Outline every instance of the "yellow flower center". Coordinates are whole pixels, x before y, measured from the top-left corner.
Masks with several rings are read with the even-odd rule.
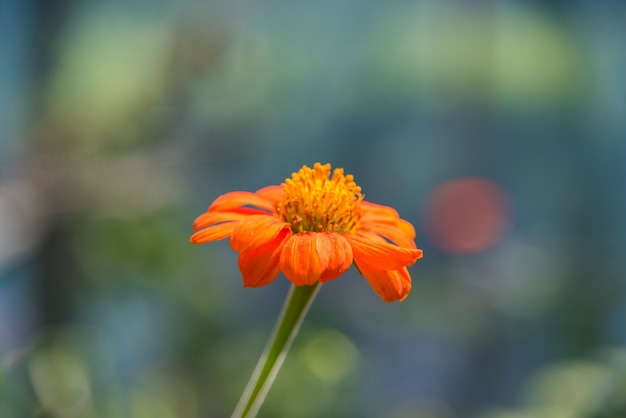
[[[360,214],[360,204],[363,199],[360,187],[355,183],[353,175],[344,175],[343,170],[339,168],[335,169],[330,177],[331,165],[316,163],[312,169],[304,165],[297,173],[293,173],[291,178],[287,178],[282,185],[285,195],[284,200],[278,205],[277,212],[287,222],[291,224],[293,232],[338,232],[342,233],[354,231],[358,226]]]

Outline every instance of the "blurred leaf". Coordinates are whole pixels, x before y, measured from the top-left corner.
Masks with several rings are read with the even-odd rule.
[[[167,66],[171,45],[171,27],[165,21],[116,9],[86,8],[66,29],[59,45],[58,65],[51,81],[47,99],[47,105],[54,124],[71,133],[75,141],[74,150],[89,153],[104,147],[110,147],[113,139],[133,142],[137,140],[137,120],[150,106],[154,106],[164,91]]]

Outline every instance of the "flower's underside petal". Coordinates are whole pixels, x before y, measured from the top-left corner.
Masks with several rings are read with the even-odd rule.
[[[360,266],[363,263],[374,264],[379,270],[396,270],[406,266],[414,264],[416,260],[422,257],[422,250],[413,248],[407,248],[401,247],[388,243],[382,238],[373,232],[360,231],[355,234],[345,234],[344,236],[348,241],[352,247],[355,262]]]
[[[394,209],[388,206],[381,205],[366,201],[362,201],[361,204],[361,218],[367,221],[388,222],[394,222],[400,218],[398,212]]]
[[[307,285],[311,285],[318,281],[321,272],[321,268],[315,247],[314,233],[299,233],[291,236],[289,240],[285,243],[280,259],[281,269],[288,279],[298,286]]]
[[[374,290],[383,300],[387,302],[404,300],[410,292],[411,288],[411,277],[406,267],[396,270],[385,271],[377,269],[368,263],[357,263],[358,269]]]
[[[398,219],[397,223],[395,225],[396,227],[413,240],[416,236],[415,229],[411,223],[403,219]]]
[[[210,205],[208,210],[209,212],[216,211],[226,211],[243,206],[252,206],[257,208],[266,210],[268,212],[273,213],[275,210],[275,206],[271,201],[260,196],[254,193],[242,191],[233,191],[220,196]]]
[[[252,208],[236,208],[231,210],[223,212],[219,211],[215,212],[215,211],[206,212],[200,215],[193,223],[193,230],[197,230],[217,223],[233,221],[239,221],[244,219],[251,215],[258,214],[266,214],[266,212]]]
[[[325,254],[320,256],[320,259],[328,259],[326,267],[319,279],[320,282],[324,282],[329,281],[338,277],[347,271],[353,262],[353,254],[351,246],[348,242],[342,235],[335,233],[323,233],[328,239],[322,238],[318,240],[317,246],[319,254]]]
[[[276,185],[271,185],[260,189],[255,192],[256,195],[269,201],[275,206],[284,198],[284,191],[282,186]]]
[[[361,224],[363,228],[371,230],[378,233],[395,242],[388,233],[398,236],[390,229],[393,228],[405,235],[411,241],[415,239],[415,229],[411,223],[399,217],[398,213],[393,208],[364,201],[361,205],[362,210],[361,217]],[[397,245],[404,246],[403,244],[396,242]],[[414,248],[414,243],[408,246]],[[387,233],[382,233],[383,229]]]
[[[317,233],[307,232],[292,235],[286,243],[281,254],[281,268],[286,277],[296,285],[312,285],[318,281],[328,281],[337,277],[347,270],[352,262],[352,251],[349,244],[341,235],[334,233]]]
[[[373,232],[391,241],[398,246],[408,248],[416,248],[416,245],[414,241],[415,234],[411,227],[412,232],[407,233],[406,229],[401,228],[399,224],[379,223],[374,222],[370,223],[361,222],[361,227],[368,231]],[[401,219],[397,221],[403,221],[410,225],[409,223]]]
[[[412,224],[404,219],[398,218],[399,219],[385,221],[378,219],[380,220],[367,221],[369,220],[361,220],[361,224],[367,229],[376,230],[376,226],[383,225],[390,226],[396,229],[405,235],[412,240],[415,238],[415,230]]]
[[[269,215],[251,215],[238,223],[232,234],[230,242],[233,250],[239,252],[248,252],[262,246],[271,241],[284,230],[290,230],[289,224],[281,220]]]
[[[238,261],[239,268],[242,274],[244,287],[260,287],[268,284],[276,278],[280,271],[280,254],[285,243],[291,234],[290,230],[286,229],[280,231],[278,235],[272,240],[265,244],[251,251],[244,252],[240,254]]]
[[[190,241],[194,244],[201,244],[209,242],[226,238],[231,235],[239,222],[225,222],[201,230],[196,232],[190,237]]]

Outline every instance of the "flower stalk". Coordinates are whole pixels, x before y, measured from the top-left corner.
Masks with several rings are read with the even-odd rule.
[[[233,413],[231,418],[254,418],[258,412],[269,390],[273,383],[306,314],[320,287],[320,281],[311,286],[297,286],[292,284],[271,336]]]

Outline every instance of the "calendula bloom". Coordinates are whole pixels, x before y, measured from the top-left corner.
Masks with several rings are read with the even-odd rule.
[[[384,301],[404,300],[411,290],[411,279],[407,268],[423,255],[414,243],[415,231],[410,223],[402,219],[393,208],[364,201],[361,189],[355,182],[352,175],[344,175],[343,169],[335,169],[331,175],[331,165],[316,163],[312,169],[304,166],[281,185],[268,186],[255,192],[234,191],[220,196],[209,206],[208,211],[197,218],[193,225],[195,232],[189,240],[196,245],[230,237],[231,248],[240,253],[238,262],[245,287],[262,287],[273,281],[281,271],[293,283],[298,286],[330,281],[342,275],[353,263]]]

